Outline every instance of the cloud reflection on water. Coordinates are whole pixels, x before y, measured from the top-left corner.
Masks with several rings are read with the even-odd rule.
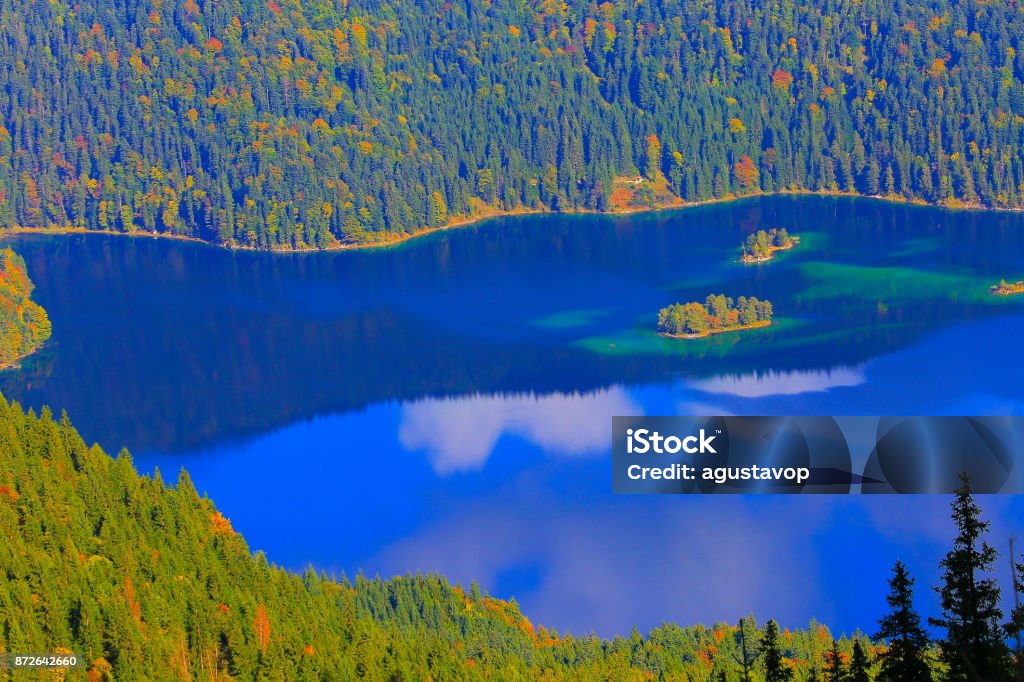
[[[866,382],[865,365],[861,365],[854,367],[839,367],[819,370],[771,371],[738,375],[724,375],[705,380],[691,382],[692,387],[703,392],[719,394],[729,394],[745,398],[756,398],[777,395],[796,395],[806,393],[827,391],[833,388],[858,386]]]
[[[557,456],[582,456],[602,453],[609,448],[611,417],[617,415],[642,415],[642,408],[620,386],[608,389],[584,394],[519,395],[507,396],[496,395],[424,400],[403,405],[401,423],[398,433],[399,443],[408,450],[425,450],[436,473],[440,475],[482,469],[502,435],[517,436]]]
[[[580,394],[556,393],[544,396],[526,395],[477,395],[466,397],[421,400],[403,405],[398,437],[402,446],[411,451],[425,451],[435,472],[440,475],[481,470],[501,437],[508,435],[519,437],[555,456],[577,456],[597,454],[607,450],[610,436],[610,417],[617,415],[644,415],[644,408],[623,387],[615,386],[604,390]],[[822,392],[838,387],[855,387],[865,382],[864,365],[823,370],[755,373],[740,375],[726,375],[687,384],[688,388],[711,394],[727,394],[743,398]],[[704,402],[682,402],[675,409],[682,414],[726,414],[726,410]]]

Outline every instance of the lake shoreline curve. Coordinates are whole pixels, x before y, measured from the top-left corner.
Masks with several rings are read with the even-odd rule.
[[[631,207],[610,211],[575,209],[563,211],[544,208],[487,211],[476,215],[456,218],[441,226],[421,229],[410,233],[385,233],[383,238],[370,242],[349,244],[336,241],[323,247],[314,246],[261,248],[232,242],[220,243],[188,235],[141,231],[126,232],[107,229],[93,229],[70,226],[33,227],[15,226],[0,228],[0,238],[16,235],[33,234],[66,236],[88,234],[187,241],[227,250],[282,254],[350,251],[391,248],[417,239],[450,230],[471,226],[494,219],[532,215],[582,215],[616,217],[689,209],[763,198],[793,196],[843,197],[955,211],[975,211],[1021,213],[1024,208],[989,207],[984,205],[959,202],[955,204],[931,203],[923,200],[894,195],[868,195],[850,192],[802,190],[784,190],[769,192],[760,192],[738,196],[732,195],[707,200],[687,202],[680,199],[647,207]]]

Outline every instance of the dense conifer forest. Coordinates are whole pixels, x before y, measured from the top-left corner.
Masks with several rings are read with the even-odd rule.
[[[159,476],[139,476],[127,451],[114,459],[81,439],[65,416],[56,421],[47,409],[38,416],[0,398],[0,647],[0,652],[72,652],[85,658],[89,679],[449,680],[454,679],[765,680],[844,679],[930,679],[931,671],[963,668],[962,660],[978,665],[977,651],[985,655],[987,681],[1009,680],[1012,662],[1005,638],[1024,626],[1024,612],[1012,613],[1004,626],[997,584],[988,578],[996,552],[984,540],[987,526],[966,487],[952,505],[958,540],[944,561],[943,618],[934,621],[948,633],[938,649],[930,643],[913,604],[913,579],[898,562],[890,586],[891,613],[882,620],[878,641],[858,633],[836,640],[825,626],[812,622],[805,631],[781,630],[772,620],[760,625],[748,617],[737,623],[682,628],[672,624],[606,641],[591,635],[562,634],[531,623],[514,602],[486,596],[475,584],[464,588],[436,576],[409,575],[390,579],[332,579],[309,570],[300,576],[275,567],[261,554],[254,554],[210,500],[200,495],[184,471],[171,488]],[[0,670],[0,679],[15,679],[9,671]]]
[[[24,259],[9,248],[0,250],[0,368],[8,367],[36,350],[51,336],[51,325],[46,311],[31,299],[34,286],[27,273]]]
[[[789,190],[894,196],[942,204],[1021,208],[1024,203],[1024,69],[1022,8],[1010,0],[863,0],[858,2],[654,0],[644,2],[340,0],[27,0],[0,0],[0,227],[77,228],[190,236],[222,244],[261,248],[308,248],[389,240],[470,216],[522,210],[607,211]]]

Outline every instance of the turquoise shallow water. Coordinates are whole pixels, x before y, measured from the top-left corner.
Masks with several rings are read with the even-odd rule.
[[[613,633],[670,619],[705,622],[750,611],[800,624],[812,614],[845,629],[871,626],[888,564],[900,553],[927,577],[948,532],[942,500],[617,499],[610,496],[609,417],[615,414],[1024,414],[1024,370],[1017,354],[1024,329],[1024,299],[990,297],[986,289],[1001,278],[1024,278],[1024,216],[909,207],[868,200],[786,196],[624,218],[585,216],[535,216],[497,220],[376,251],[290,255],[242,253],[164,240],[91,236],[17,238],[11,244],[23,255],[54,325],[53,343],[17,371],[0,374],[0,391],[27,404],[67,410],[84,435],[112,450],[128,446],[144,471],[159,466],[167,477],[184,465],[254,545],[287,566],[390,573],[433,569],[519,599],[534,619],[560,627]],[[658,309],[674,301],[701,300],[710,292],[772,299],[779,321],[769,329],[692,341],[667,341],[651,332]],[[768,264],[747,267],[734,262],[745,234],[781,226],[803,237],[800,246]],[[1020,502],[993,500],[1000,529],[1019,528]],[[918,519],[908,530],[893,526],[893,514]]]

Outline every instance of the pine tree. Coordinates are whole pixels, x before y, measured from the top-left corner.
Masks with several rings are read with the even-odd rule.
[[[871,665],[868,655],[859,638],[854,641],[854,646],[847,678],[847,682],[870,682],[869,670]]]
[[[645,174],[649,179],[654,180],[660,176],[661,172],[661,163],[662,145],[657,135],[652,134],[647,137],[645,160]]]
[[[889,580],[890,592],[886,599],[891,611],[879,621],[880,628],[874,638],[888,640],[888,649],[880,654],[881,666],[879,680],[897,682],[929,682],[933,679],[927,663],[929,639],[921,624],[920,617],[913,607],[913,589],[914,581],[901,561],[897,561],[893,568],[893,577]]]
[[[754,636],[757,630],[756,623],[752,615],[740,619],[739,626],[739,650],[733,655],[741,669],[743,682],[750,682],[754,663],[760,655],[759,646]]]
[[[952,506],[952,518],[959,530],[953,548],[941,562],[944,572],[942,585],[936,589],[940,596],[943,617],[929,620],[933,625],[944,629],[947,633],[941,642],[941,660],[949,667],[944,678],[950,682],[971,682],[979,680],[994,682],[1009,679],[1010,659],[1009,650],[1003,638],[1005,633],[1001,625],[1003,614],[999,607],[1000,591],[997,583],[990,575],[998,555],[996,551],[984,538],[990,524],[981,519],[981,510],[972,497],[968,475],[961,474],[962,487],[958,488]]]
[[[1021,563],[1016,563],[1013,577],[1014,599],[1014,607],[1011,613],[1010,621],[1007,625],[1007,633],[1015,639],[1016,647],[1015,656],[1016,662],[1014,679],[1018,682],[1024,682],[1024,653],[1021,649],[1021,640],[1024,635],[1024,600],[1024,555],[1021,555]]]
[[[783,663],[783,658],[779,640],[779,629],[777,623],[773,620],[769,620],[765,625],[762,642],[762,653],[764,661],[765,674],[764,676],[765,682],[789,682],[793,677],[793,669]]]

